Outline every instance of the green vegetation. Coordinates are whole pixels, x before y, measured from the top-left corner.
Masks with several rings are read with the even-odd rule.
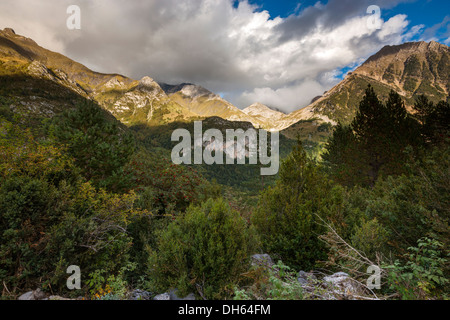
[[[237,284],[240,274],[248,270],[250,255],[255,251],[257,243],[253,230],[248,228],[244,220],[222,200],[215,201],[209,200],[200,207],[189,207],[186,213],[169,226],[166,231],[162,232],[159,237],[157,251],[149,263],[150,272],[153,277],[156,286],[163,290],[170,288],[177,288],[186,295],[190,292],[196,292],[201,296],[207,299],[217,299],[231,297],[233,285]]]
[[[47,141],[36,140],[28,130],[1,119],[0,154],[1,161],[0,172],[0,209],[2,213],[0,217],[0,280],[14,292],[19,288],[34,287],[39,285],[47,289],[62,290],[66,276],[66,268],[72,264],[81,265],[86,272],[102,269],[109,273],[113,274],[127,258],[126,252],[131,243],[126,228],[129,220],[139,212],[132,207],[136,197],[134,193],[119,195],[110,194],[102,190],[97,190],[81,176],[72,159],[66,155],[64,150]]]
[[[418,239],[417,247],[412,247],[408,248],[409,253],[405,254],[406,262],[404,265],[396,259],[394,265],[384,266],[389,271],[388,278],[389,289],[399,294],[402,299],[407,300],[414,300],[425,299],[436,292],[442,293],[445,292],[445,287],[449,282],[448,278],[444,275],[447,259],[443,258],[443,243],[428,238]]]
[[[399,49],[396,61],[385,61],[383,53],[368,61],[367,68],[349,75],[340,86],[314,105],[315,112],[339,123],[335,127],[317,118],[298,122],[280,134],[281,169],[276,177],[260,177],[260,165],[212,166],[174,165],[170,160],[172,147],[171,134],[176,129],[194,130],[192,120],[199,118],[189,111],[189,106],[206,115],[231,116],[226,105],[201,97],[196,104],[177,93],[170,100],[155,86],[142,86],[136,81],[120,76],[95,73],[61,55],[46,51],[27,39],[18,36],[15,41],[3,41],[0,59],[0,269],[1,299],[14,299],[26,291],[38,288],[49,294],[100,300],[125,300],[133,289],[141,289],[155,294],[177,290],[183,296],[193,292],[197,299],[317,299],[329,297],[332,290],[316,278],[307,285],[319,284],[312,291],[297,280],[299,270],[329,273],[345,271],[355,280],[365,284],[368,265],[378,265],[382,272],[382,282],[377,297],[389,299],[448,299],[449,265],[450,174],[450,104],[445,92],[449,92],[450,55],[447,50],[421,49],[407,55]],[[249,122],[234,122],[212,117],[203,120],[203,130],[252,129]],[[81,266],[82,289],[70,291],[66,285],[69,265]],[[257,265],[250,256],[264,252],[280,262],[274,265]],[[369,65],[374,59],[387,69],[379,71]],[[394,91],[407,93],[404,99]],[[45,61],[45,66],[32,61]]]
[[[198,298],[217,299],[313,299],[326,293],[322,291],[305,291],[296,279],[296,271],[324,269],[347,272],[355,279],[365,274],[368,261],[383,268],[382,296],[401,299],[440,299],[448,296],[449,204],[449,104],[445,101],[436,103],[422,95],[416,101],[413,115],[408,113],[400,96],[393,91],[383,100],[379,99],[375,89],[369,86],[356,111],[356,116],[350,124],[340,124],[335,127],[310,121],[300,124],[305,128],[314,127],[321,136],[308,139],[301,133],[298,142],[283,136],[281,143],[282,163],[278,177],[261,179],[258,166],[176,166],[170,162],[171,132],[178,127],[193,131],[192,123],[175,123],[163,125],[125,127],[94,103],[76,99],[70,102],[70,108],[45,121],[28,121],[19,110],[13,109],[14,97],[10,95],[0,97],[0,282],[4,284],[3,298],[15,298],[25,290],[38,287],[62,295],[107,300],[126,299],[129,291],[134,288],[163,293],[177,288],[181,296],[193,292]],[[83,273],[82,290],[71,292],[66,289],[66,267],[79,264]],[[262,251],[282,261],[269,269],[250,265],[250,256]],[[204,128],[249,128],[247,123],[234,123],[212,118],[204,122]],[[318,157],[317,147],[331,134],[322,157]]]
[[[323,233],[324,229],[318,222],[320,217],[324,218],[332,215],[331,209],[336,209],[340,204],[339,190],[333,189],[333,185],[320,170],[319,166],[308,158],[300,142],[293,152],[282,164],[279,179],[274,187],[269,187],[262,193],[257,207],[252,217],[252,221],[261,236],[264,247],[268,252],[277,254],[280,259],[292,267],[309,269],[314,267],[316,261],[327,258],[324,243],[317,238],[317,234]]]
[[[303,288],[297,279],[296,272],[292,269],[279,261],[278,264],[272,266],[266,270],[260,267],[253,268],[250,272],[254,278],[252,285],[243,289],[235,288],[235,300],[301,300],[306,298]]]
[[[112,191],[125,190],[130,182],[123,169],[125,165],[134,151],[134,141],[132,135],[119,127],[119,123],[115,120],[108,120],[104,111],[95,104],[90,101],[75,105],[75,109],[64,112],[52,120],[52,124],[49,129],[50,135],[55,137],[55,139],[66,147],[69,155],[75,159],[76,166],[81,169],[84,177],[95,185]]]

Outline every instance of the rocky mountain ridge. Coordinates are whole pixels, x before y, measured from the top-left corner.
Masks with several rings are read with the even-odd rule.
[[[445,45],[432,41],[430,43],[424,42],[411,42],[395,46],[386,46],[372,56],[358,68],[348,74],[343,80],[306,108],[294,113],[302,113],[309,109],[313,113],[328,117],[331,120],[347,123],[351,121],[358,107],[358,103],[368,85],[371,84],[382,99],[387,99],[390,90],[394,90],[404,98],[407,109],[413,105],[416,97],[422,94],[426,95],[434,102],[447,99],[450,92],[450,48]]]
[[[198,85],[187,83],[172,85],[157,82],[148,76],[138,81],[118,74],[106,74],[95,72],[80,64],[60,54],[44,49],[31,39],[18,35],[11,29],[0,30],[0,77],[30,77],[36,80],[44,79],[68,89],[76,94],[95,101],[122,122],[128,125],[139,124],[162,124],[177,121],[189,121],[211,117],[219,117],[226,120],[250,122],[254,127],[274,131],[282,131],[300,122],[312,120],[324,123],[350,122],[355,114],[359,102],[368,84],[372,85],[382,98],[386,98],[391,88],[400,93],[405,99],[407,105],[412,105],[416,96],[425,93],[433,100],[441,100],[446,98],[450,91],[450,51],[448,46],[434,42],[415,42],[394,46],[386,46],[354,71],[350,73],[338,84],[322,96],[314,98],[309,106],[288,114],[276,111],[260,103],[255,103],[242,111],[216,94]],[[47,114],[51,114],[66,106],[63,99],[56,104],[37,95],[20,97],[19,106]],[[38,88],[31,89],[37,92]]]

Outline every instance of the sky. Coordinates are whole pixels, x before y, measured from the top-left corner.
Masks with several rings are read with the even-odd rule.
[[[43,47],[63,54],[98,72],[119,73],[137,80],[149,76],[159,82],[174,84],[187,82],[200,85],[220,95],[242,109],[257,101],[288,113],[307,106],[312,99],[337,84],[344,76],[386,45],[395,45],[410,41],[437,41],[450,46],[450,0],[332,0],[314,1],[276,0],[28,0],[1,0],[0,5],[0,28],[11,27],[18,34],[31,38]],[[79,5],[81,18],[80,29],[70,30],[67,26],[68,15],[67,8],[71,5]],[[381,11],[368,10],[369,6],[377,6]]]

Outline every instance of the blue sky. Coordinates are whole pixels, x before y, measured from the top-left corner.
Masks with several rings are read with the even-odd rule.
[[[448,20],[445,24],[445,18],[450,19],[450,0],[411,0],[396,4],[393,8],[383,8],[381,11],[382,17],[385,21],[398,14],[406,14],[411,25],[425,25],[425,28],[430,28],[444,22],[442,26],[435,31],[434,35],[439,42],[443,42],[450,37],[450,25]],[[270,14],[271,18],[280,17],[285,18],[293,14],[298,14],[303,9],[309,6],[312,6],[319,1],[313,0],[300,1],[298,0],[250,0],[249,2],[258,6],[260,11],[267,10]],[[373,0],[372,4],[376,5],[380,1]],[[237,0],[233,2],[235,6],[240,2]],[[323,0],[321,1],[324,5],[329,1]],[[418,40],[418,36],[411,40]]]
[[[448,44],[450,33],[450,0],[408,0],[395,4],[390,7],[383,7],[381,11],[381,17],[386,21],[399,14],[405,14],[411,26],[422,25],[422,33],[417,34],[409,39],[411,41],[420,41],[425,36],[439,42]],[[299,15],[305,7],[313,6],[318,2],[326,4],[327,0],[318,1],[314,0],[299,1],[299,0],[250,0],[248,2],[257,6],[257,11],[268,11],[272,19],[277,17],[286,18],[292,15]],[[337,70],[337,78],[342,79],[348,72],[355,68],[353,64]],[[240,0],[234,0],[234,7],[238,6]],[[371,2],[376,6],[378,1],[375,0]]]
[[[31,38],[43,47],[62,53],[96,71],[107,73],[119,73],[137,80],[149,76],[159,82],[174,84],[187,82],[197,84],[221,95],[240,109],[259,102],[290,113],[308,105],[312,99],[337,84],[345,74],[387,45],[398,45],[411,41],[437,41],[450,46],[450,0],[324,0],[320,1],[269,0],[135,0],[127,2],[120,0],[0,0],[0,28],[11,27],[19,34]],[[81,10],[81,30],[67,29],[67,7],[77,4]],[[367,14],[367,8],[372,5],[381,7],[380,28],[373,28],[369,22],[373,16]]]

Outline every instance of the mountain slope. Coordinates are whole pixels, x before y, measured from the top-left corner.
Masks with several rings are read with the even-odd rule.
[[[149,77],[145,77],[139,81],[134,80],[118,74],[104,74],[92,71],[86,67],[60,54],[45,49],[41,47],[31,39],[18,35],[11,29],[0,30],[0,77],[9,78],[4,82],[13,83],[12,79],[27,78],[28,83],[34,82],[36,95],[21,95],[16,93],[16,98],[20,105],[30,105],[28,111],[50,114],[57,112],[62,108],[67,107],[63,101],[53,101],[42,99],[41,94],[46,89],[40,85],[39,81],[46,80],[57,84],[60,91],[64,87],[85,98],[94,100],[124,123],[131,124],[145,122],[162,123],[199,117],[193,113],[172,101],[168,97],[158,84]],[[36,106],[36,101],[41,107],[31,109],[32,105]]]
[[[15,107],[30,113],[40,113],[49,116],[68,107],[78,96],[95,101],[122,122],[128,125],[143,124],[160,125],[176,121],[189,121],[211,117],[219,117],[225,120],[251,122],[255,127],[275,131],[282,131],[290,127],[303,128],[306,123],[316,123],[318,128],[323,123],[335,124],[339,121],[349,123],[354,116],[367,85],[371,84],[382,99],[386,99],[391,89],[400,93],[405,99],[407,106],[412,106],[416,97],[421,94],[427,94],[432,101],[444,100],[450,93],[450,47],[434,42],[427,43],[423,42],[406,43],[398,46],[387,46],[371,57],[367,61],[321,97],[315,98],[311,105],[287,115],[273,110],[261,104],[255,104],[243,110],[237,108],[227,101],[203,87],[187,83],[177,85],[159,84],[148,76],[138,81],[118,74],[106,74],[95,72],[80,64],[62,55],[42,48],[32,40],[16,34],[12,29],[0,30],[0,83],[4,84],[0,89],[4,93],[14,93]],[[289,130],[291,137],[294,130]]]
[[[162,84],[161,86],[169,96],[171,100],[175,102],[194,113],[203,117],[220,117],[220,118],[232,121],[247,121],[252,123],[257,126],[259,125],[258,121],[233,105],[219,96],[200,86],[186,83],[187,84],[174,85]]]
[[[415,42],[394,46],[387,46],[371,57],[363,64],[353,72],[348,74],[345,79],[306,108],[293,113],[292,117],[308,110],[315,114],[328,117],[332,120],[347,123],[352,120],[358,107],[359,102],[368,84],[372,85],[377,93],[382,99],[386,99],[391,89],[397,92],[404,97],[406,105],[410,108],[414,103],[415,99],[418,95],[425,94],[434,102],[446,99],[450,91],[450,47],[431,41],[430,43],[422,42]]]

